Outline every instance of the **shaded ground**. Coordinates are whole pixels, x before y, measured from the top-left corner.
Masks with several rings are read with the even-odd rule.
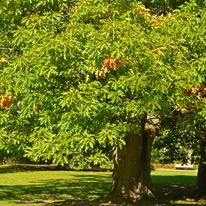
[[[84,206],[113,205],[106,203],[101,203],[101,199],[96,199],[105,195],[109,192],[111,184],[111,173],[101,172],[86,172],[64,171],[40,171],[22,170],[22,168],[9,169],[7,168],[0,168],[0,206],[26,205],[31,206],[64,206],[71,205]],[[154,184],[154,188],[156,199],[144,202],[140,205],[145,206],[185,205],[193,204],[194,205],[206,205],[206,200],[202,199],[198,200],[195,194],[195,189],[196,173],[191,173],[174,171],[173,172],[156,171],[152,173],[152,177]]]

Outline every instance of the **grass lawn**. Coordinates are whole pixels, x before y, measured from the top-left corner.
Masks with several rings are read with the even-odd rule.
[[[30,206],[43,206],[47,205],[52,206],[81,205],[101,205],[93,200],[108,193],[111,186],[111,173],[107,172],[87,172],[65,171],[42,171],[20,170],[0,168],[0,206],[15,206],[19,205]],[[157,200],[148,202],[147,205],[163,205],[171,205],[178,204],[183,205],[194,204],[205,205],[204,200],[198,201],[191,197],[196,179],[196,172],[174,171],[152,171],[152,180],[154,184]]]
[[[31,171],[11,170],[0,169],[0,206],[27,205],[27,206],[58,205],[76,205],[80,204],[84,205],[83,201],[85,202],[90,201],[108,192],[111,185],[111,173],[93,172],[84,172],[62,171]]]
[[[164,202],[163,206],[164,205],[206,205],[206,201],[203,199],[200,200],[196,198],[195,192],[195,188],[197,172],[193,171],[179,171],[173,170],[175,171],[153,171],[152,174],[152,181],[154,185],[155,194],[157,199],[160,202]]]

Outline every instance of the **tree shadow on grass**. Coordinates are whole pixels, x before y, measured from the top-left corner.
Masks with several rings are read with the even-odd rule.
[[[25,172],[42,171],[56,171],[59,170],[57,171],[67,170],[57,165],[53,165],[39,164],[18,164],[12,163],[14,164],[6,165],[0,165],[0,174],[13,173],[21,172]]]
[[[87,175],[84,172],[80,173],[76,173],[70,174],[68,171],[68,175],[73,178],[69,179],[52,179],[27,182],[28,185],[6,185],[0,186],[0,203],[5,200],[8,204],[13,202],[20,205],[25,204],[29,205],[36,204],[43,206],[45,205],[52,206],[65,206],[69,205],[86,206],[96,206],[101,205],[101,201],[100,197],[105,195],[109,192],[111,185],[111,179],[110,175],[106,174],[102,174],[96,173]],[[173,176],[157,176],[153,177],[154,187],[156,199],[146,201],[141,204],[143,206],[155,206],[178,205],[189,205],[191,200],[194,205],[195,201],[194,191],[195,187],[194,184],[188,184],[195,182],[196,177],[192,176],[179,176],[178,179],[175,175]],[[187,184],[180,184],[183,179]],[[113,205],[111,204],[102,204],[103,205]],[[206,205],[205,202],[201,205]],[[196,205],[200,205],[202,204],[195,204]]]
[[[203,199],[199,200],[196,194],[196,176],[193,176],[181,175],[181,172],[179,175],[157,176],[153,176],[152,178],[156,202],[157,204],[164,205],[179,205],[177,206],[184,205],[191,205],[189,204],[196,205],[206,205],[206,203]],[[151,205],[149,203],[150,201],[146,204]]]
[[[196,183],[196,179],[197,177],[195,176],[181,175],[181,173],[178,175],[170,175],[166,176],[168,175],[163,176],[161,175],[157,176],[159,175],[154,175],[152,176],[152,180],[153,184],[172,184],[170,185],[174,184],[187,185],[195,185]]]
[[[109,191],[111,184],[111,178],[107,175],[95,174],[97,175],[91,175],[87,176],[83,175],[73,175],[72,179],[67,180],[63,179],[46,180],[35,182],[29,182],[29,185],[6,185],[0,186],[0,201],[14,202],[17,204],[26,204],[30,205],[34,204],[45,205],[62,205],[60,206],[67,205],[93,205],[92,200],[104,195]]]
[[[14,173],[18,172],[22,172],[22,170],[13,168],[0,168],[0,174]]]

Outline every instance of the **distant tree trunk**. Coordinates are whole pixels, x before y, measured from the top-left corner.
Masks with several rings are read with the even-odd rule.
[[[189,148],[188,151],[187,160],[187,164],[190,165],[192,164],[192,159],[193,149]]]
[[[128,134],[125,138],[126,144],[120,149],[116,149],[114,156],[114,163],[113,182],[112,189],[110,195],[112,201],[116,203],[137,204],[141,200],[153,196],[151,189],[150,163],[151,151],[152,143],[154,138],[154,134],[155,130],[154,127],[146,123],[146,119],[142,119],[142,127],[141,131],[137,134],[133,133]]]
[[[205,137],[201,143],[201,158],[198,170],[197,183],[197,192],[200,197],[205,196],[206,196],[206,140]]]

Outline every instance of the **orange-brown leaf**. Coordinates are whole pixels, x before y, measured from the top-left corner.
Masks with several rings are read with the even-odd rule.
[[[9,95],[5,95],[7,96],[3,96],[0,102],[0,107],[5,109],[10,108],[12,101],[12,97]]]

